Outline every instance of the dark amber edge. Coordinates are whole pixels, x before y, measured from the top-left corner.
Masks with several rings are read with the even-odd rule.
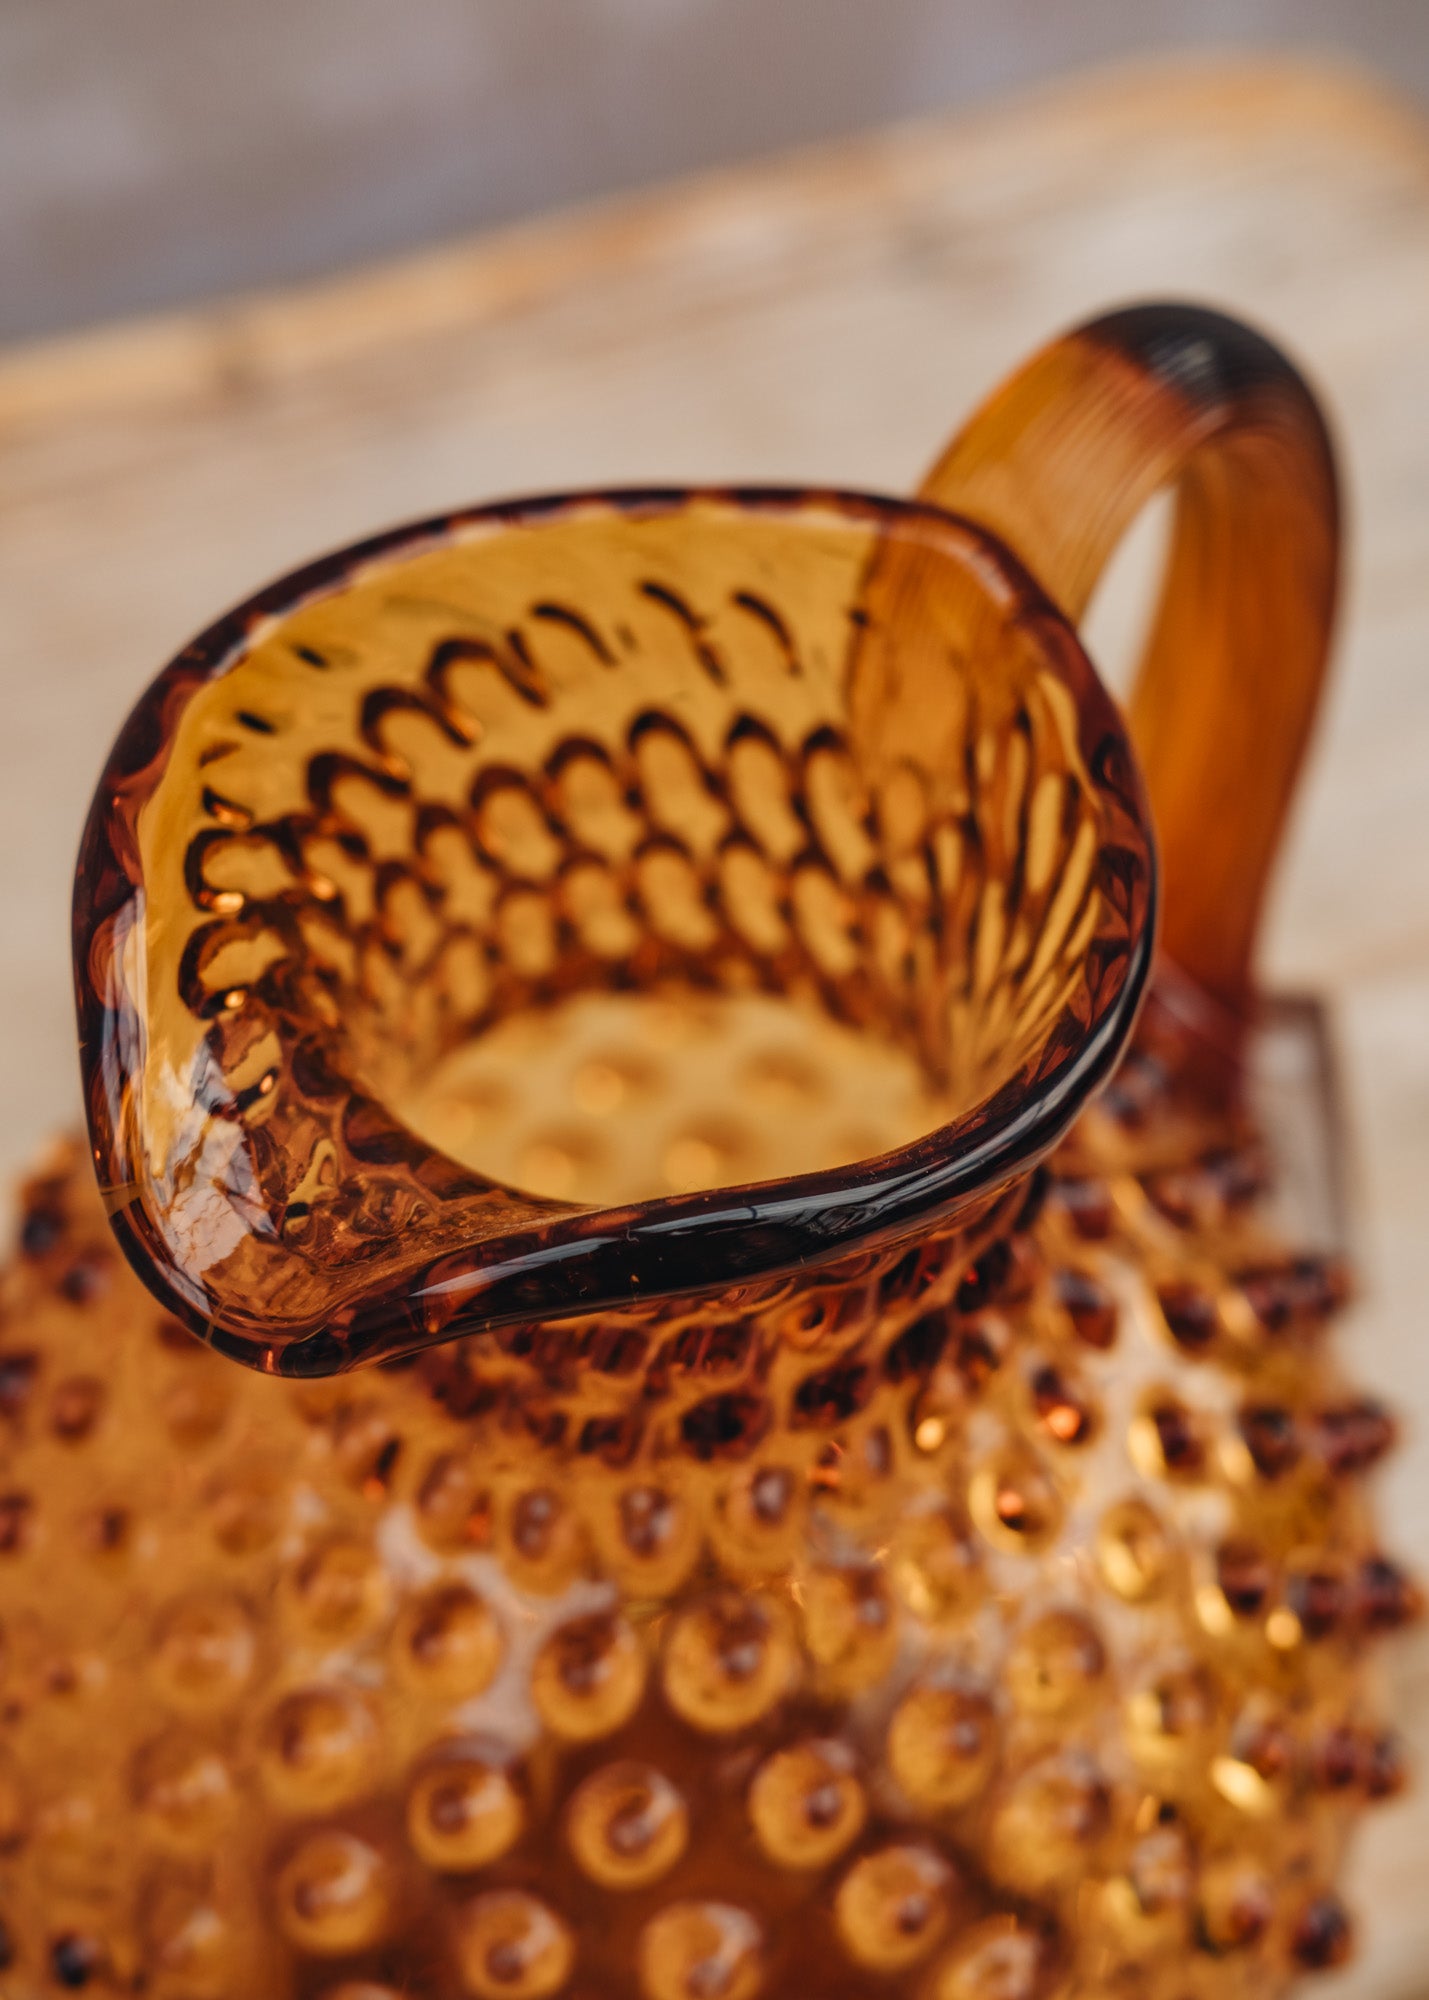
[[[932,505],[838,488],[699,486],[601,489],[510,500],[460,509],[392,528],[319,558],[268,584],[201,632],[162,670],[132,709],[110,753],[87,815],[75,871],[72,938],[80,1053],[91,1151],[116,1240],[132,1269],[163,1306],[218,1350],[273,1374],[317,1376],[498,1325],[569,1316],[673,1297],[697,1296],[799,1271],[920,1232],[1028,1174],[1065,1134],[1087,1100],[1108,1078],[1134,1026],[1152,964],[1157,912],[1157,866],[1149,806],[1124,719],[1090,663],[1073,628],[1008,547],[979,522]],[[1100,791],[1113,792],[1142,838],[1144,866],[1120,982],[1102,988],[1102,1010],[1076,1038],[1048,1042],[1036,1081],[1014,1080],[967,1115],[900,1149],[841,1168],[612,1209],[549,1204],[549,1219],[480,1242],[467,1262],[461,1252],[417,1259],[391,1283],[335,1302],[319,1324],[286,1324],[271,1344],[217,1322],[144,1208],[116,1118],[124,1083],[118,1052],[143,1032],[109,943],[108,925],[142,886],[133,828],[161,779],[179,718],[195,691],[233,666],[258,624],[326,594],[376,558],[438,547],[469,526],[539,526],[566,513],[605,508],[633,517],[679,511],[703,503],[775,516],[820,508],[875,526],[951,525],[979,545],[1024,620],[1048,621],[1066,637],[1057,662],[1073,683],[1081,745]],[[434,1161],[449,1175],[464,1172],[413,1134],[413,1166]],[[1106,768],[1106,746],[1118,752],[1114,774]]]

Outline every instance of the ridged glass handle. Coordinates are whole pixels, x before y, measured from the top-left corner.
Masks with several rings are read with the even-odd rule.
[[[1311,392],[1284,355],[1254,330],[1215,312],[1180,304],[1151,304],[1092,320],[1043,349],[1001,387],[955,438],[921,485],[921,497],[987,525],[1018,554],[1065,613],[1079,621],[1110,555],[1145,502],[1164,486],[1176,488],[1175,528],[1160,601],[1130,704],[1130,719],[1157,818],[1164,894],[1163,945],[1168,955],[1214,997],[1239,1010],[1249,998],[1252,952],[1263,896],[1317,705],[1336,595],[1339,529],[1335,468],[1324,421]]]

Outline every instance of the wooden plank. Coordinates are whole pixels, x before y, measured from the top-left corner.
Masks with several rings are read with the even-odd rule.
[[[1331,70],[1212,66],[1125,71],[1035,95],[960,125],[925,125],[466,244],[301,293],[249,301],[0,356],[0,931],[1,1167],[11,1171],[74,1106],[65,909],[75,837],[104,750],[139,686],[199,624],[281,568],[395,519],[509,491],[647,478],[820,479],[905,490],[955,421],[1024,350],[1070,319],[1132,295],[1199,295],[1260,320],[1294,347],[1327,394],[1344,446],[1357,533],[1339,671],[1273,915],[1266,957],[1272,976],[1333,997],[1356,1141],[1366,1295],[1345,1343],[1358,1375],[1429,1412],[1429,1346],[1420,1333],[1429,1275],[1429,870],[1424,860],[1429,784],[1429,410],[1421,387],[1429,344],[1429,132],[1373,87]],[[1378,1816],[1361,1844],[1356,1883],[1368,1940],[1358,1967],[1321,1993],[1391,1996],[1424,1989],[1429,1790]],[[1429,1426],[1422,1423],[1382,1483],[1393,1540],[1428,1563]],[[1390,1672],[1421,1755],[1429,1744],[1429,1649],[1422,1637],[1402,1648]],[[1093,626],[1114,649],[1137,594],[1133,567]]]

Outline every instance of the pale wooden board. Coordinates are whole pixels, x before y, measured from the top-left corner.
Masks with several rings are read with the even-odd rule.
[[[1357,1373],[1394,1393],[1411,1433],[1381,1489],[1394,1544],[1429,1565],[1429,646],[1429,131],[1370,87],[1335,73],[1241,66],[1123,72],[1038,95],[964,124],[925,126],[454,248],[327,287],[0,356],[0,1170],[13,1171],[75,1107],[65,911],[76,832],[105,747],[139,686],[198,625],[283,567],[396,519],[507,492],[621,479],[778,478],[908,488],[956,419],[1026,349],[1068,320],[1132,295],[1195,294],[1255,317],[1294,347],[1328,396],[1344,449],[1357,529],[1339,672],[1274,912],[1266,957],[1271,977],[1332,996],[1354,1131],[1366,1297],[1346,1336]],[[1415,1799],[1380,1814],[1360,1844],[1354,1888],[1368,1937],[1357,1968],[1322,1994],[1429,1994],[1429,1777]],[[1390,1669],[1403,1721],[1429,1765],[1429,1643],[1406,1643]]]

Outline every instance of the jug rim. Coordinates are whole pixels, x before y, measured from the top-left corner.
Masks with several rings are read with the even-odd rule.
[[[1094,668],[1075,629],[1006,544],[978,522],[930,503],[833,485],[718,484],[599,487],[505,499],[426,516],[357,540],[303,564],[243,599],[177,652],[138,699],[111,748],[86,820],[76,870],[73,909],[74,968],[90,1147],[115,1233],[128,1262],[165,1307],[216,1348],[274,1373],[319,1375],[502,1324],[571,1317],[671,1298],[718,1294],[907,1238],[1032,1172],[1110,1073],[1131,1034],[1152,966],[1158,883],[1151,817],[1125,720]],[[589,512],[637,519],[706,507],[794,527],[821,514],[875,529],[928,527],[945,547],[950,527],[987,588],[1004,592],[1023,620],[1060,634],[1054,667],[1070,685],[1079,728],[1093,727],[1107,752],[1095,781],[1113,792],[1142,863],[1123,966],[1073,1036],[1057,1021],[1063,1042],[1045,1075],[1007,1083],[960,1115],[896,1149],[827,1169],[600,1208],[531,1198],[531,1219],[460,1250],[427,1257],[379,1291],[333,1299],[333,1309],[307,1324],[275,1326],[269,1339],[218,1314],[201,1276],[178,1260],[148,1206],[132,1090],[145,1023],[117,944],[119,914],[145,897],[137,818],[162,781],[179,718],[197,691],[230,671],[278,620],[363,578],[363,572],[502,529],[539,528]],[[423,1155],[453,1165],[439,1148],[413,1138]]]

